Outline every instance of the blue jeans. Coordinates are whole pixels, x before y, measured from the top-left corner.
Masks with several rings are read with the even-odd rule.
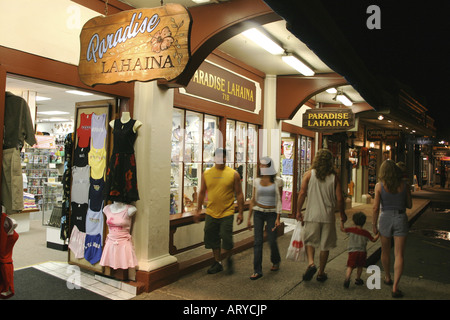
[[[265,221],[267,224],[267,233],[268,241],[270,246],[271,254],[271,262],[274,264],[278,264],[281,260],[281,259],[277,243],[277,232],[272,230],[274,227],[277,216],[276,212],[262,212],[255,210],[254,213],[254,272],[257,273],[262,274],[262,258],[264,231],[264,227]]]

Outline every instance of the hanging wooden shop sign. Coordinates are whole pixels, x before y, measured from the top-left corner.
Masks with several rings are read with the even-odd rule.
[[[355,118],[354,114],[351,109],[339,108],[321,108],[317,109],[308,109],[303,115],[303,120],[302,127],[313,131],[328,132],[333,132],[346,131],[353,128],[355,124]]]
[[[191,22],[190,14],[184,6],[177,4],[168,4],[161,7],[149,9],[140,9],[125,11],[109,16],[101,16],[91,19],[84,25],[80,35],[81,46],[80,59],[78,70],[82,82],[90,86],[98,84],[111,84],[119,82],[140,81],[148,81],[158,79],[165,79],[169,81],[174,79],[183,72],[190,58],[190,49],[189,45]]]

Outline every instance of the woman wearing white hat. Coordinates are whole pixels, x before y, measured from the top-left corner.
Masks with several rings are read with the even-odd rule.
[[[260,176],[254,180],[253,195],[250,205],[248,220],[248,228],[252,228],[251,218],[254,212],[254,272],[250,277],[251,280],[259,279],[263,275],[262,270],[262,256],[263,240],[264,224],[267,223],[267,230],[268,240],[271,251],[271,258],[272,266],[271,271],[278,271],[281,258],[277,243],[277,237],[276,228],[280,225],[281,205],[281,193],[283,183],[281,178],[277,177],[277,172],[271,158],[267,157],[262,157],[259,164]]]

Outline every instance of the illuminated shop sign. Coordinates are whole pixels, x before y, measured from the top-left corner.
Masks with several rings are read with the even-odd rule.
[[[84,25],[80,35],[81,47],[80,51],[79,74],[83,83],[90,86],[97,84],[110,84],[118,82],[141,81],[147,81],[158,79],[172,80],[182,73],[190,57],[189,42],[191,21],[189,13],[184,6],[176,4],[168,4],[161,7],[149,9],[141,9],[125,11],[113,15],[96,17],[90,20]]]
[[[180,88],[180,93],[232,107],[241,109],[252,112],[259,112],[261,105],[261,99],[262,91],[259,83],[244,76],[209,61],[205,60],[196,71],[186,88]]]
[[[321,108],[317,109],[307,109],[303,115],[303,120],[302,127],[314,131],[333,132],[346,131],[353,128],[355,124],[355,118],[354,114],[351,109],[337,108]]]

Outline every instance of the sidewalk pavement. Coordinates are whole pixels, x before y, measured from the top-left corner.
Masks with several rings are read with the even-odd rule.
[[[328,263],[325,270],[329,279],[323,283],[316,281],[315,277],[310,281],[303,281],[302,276],[306,269],[308,262],[295,262],[285,259],[295,220],[285,219],[285,234],[277,239],[282,259],[280,270],[275,272],[270,271],[270,252],[268,244],[264,242],[263,253],[263,277],[253,281],[248,278],[253,273],[253,250],[249,249],[233,256],[234,262],[234,274],[228,275],[224,272],[212,275],[206,273],[207,267],[182,277],[178,281],[156,290],[136,296],[133,300],[280,300],[392,300],[391,293],[392,288],[384,284],[382,280],[379,289],[369,289],[366,285],[366,280],[373,274],[363,271],[362,278],[365,284],[361,286],[354,286],[355,270],[352,275],[352,281],[348,289],[343,287],[346,265],[348,254],[346,250],[348,238],[347,234],[340,231],[338,218],[337,223],[338,243],[336,248],[330,251]],[[400,284],[401,289],[405,294],[404,300],[450,300],[450,285],[429,280],[420,277],[416,278],[403,275]],[[372,204],[354,204],[352,208],[346,210],[348,220],[344,226],[354,225],[351,218],[355,212],[362,211],[367,215],[366,229],[372,233]],[[422,191],[415,191],[413,195],[413,208],[407,210],[408,219],[411,221],[422,213],[430,203],[428,199],[415,198],[414,194]],[[368,256],[375,254],[380,247],[380,240],[374,243],[368,242]],[[319,265],[319,255],[316,250],[315,264]],[[381,267],[381,279],[384,275]]]

